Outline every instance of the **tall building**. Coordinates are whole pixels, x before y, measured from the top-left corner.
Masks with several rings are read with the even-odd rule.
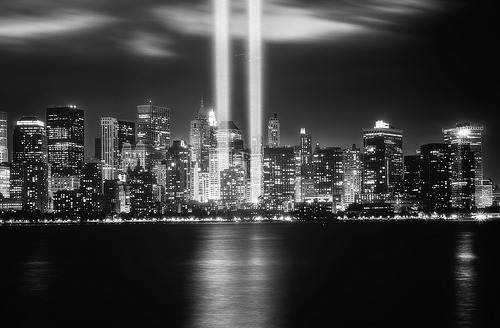
[[[219,172],[232,166],[235,153],[243,150],[243,142],[241,130],[236,125],[233,121],[224,121],[220,123],[217,132],[217,141],[218,163],[218,168]]]
[[[84,165],[82,170],[82,174],[80,186],[80,190],[82,195],[82,207],[83,211],[87,213],[98,212],[102,212],[103,201],[102,196],[103,198],[102,189],[103,191],[102,174],[102,163],[99,161],[87,161]]]
[[[421,155],[408,155],[404,157],[404,193],[406,197],[413,198],[419,198],[421,194],[421,180],[420,176],[421,168]]]
[[[190,126],[189,143],[191,147],[192,153],[192,163],[198,163],[199,169],[203,172],[208,171],[209,159],[209,148],[211,144],[210,135],[210,130],[209,119],[202,99],[199,111],[194,120],[190,121]]]
[[[124,143],[128,143],[132,145],[136,144],[136,128],[135,122],[126,121],[122,120],[118,120],[118,134],[119,146],[119,150],[121,150]]]
[[[360,148],[357,148],[354,143],[351,149],[345,149],[343,152],[343,169],[344,173],[343,190],[343,194],[342,201],[344,206],[346,207],[351,204],[359,201],[359,196],[362,192],[362,177],[363,167],[362,154]]]
[[[280,147],[280,122],[278,118],[276,113],[274,113],[273,117],[270,118],[268,124],[268,144],[270,148],[273,148]]]
[[[8,162],[8,126],[7,113],[5,112],[0,112],[0,163],[4,163]]]
[[[443,129],[444,139],[450,150],[451,162],[451,191],[452,207],[457,209],[470,210],[479,202],[480,195],[475,194],[476,189],[482,185],[483,179],[482,150],[482,136],[483,126],[474,126],[468,123],[456,124],[455,128]]]
[[[447,144],[441,143],[423,144],[420,149],[420,155],[421,159],[420,164],[421,195],[426,207],[427,211],[436,211],[441,212],[451,210],[451,186],[450,182],[451,174],[451,158],[450,149]]]
[[[300,157],[301,175],[307,178],[311,177],[312,173],[312,137],[310,134],[306,134],[305,128],[301,128],[300,133]]]
[[[0,199],[3,198],[10,198],[10,167],[9,163],[0,163]]]
[[[171,206],[170,210],[180,212],[180,207],[186,206],[190,195],[190,151],[187,143],[183,140],[174,140],[172,146],[168,149],[167,158],[166,189],[167,203]]]
[[[117,171],[119,168],[119,125],[117,119],[112,117],[101,117],[101,160],[103,164],[102,170],[103,176],[103,180],[112,180],[116,178]]]
[[[170,109],[166,107],[158,106],[151,104],[139,105],[137,107],[137,138],[136,142],[141,142],[156,149],[161,149],[166,150],[170,145]]]
[[[295,185],[295,158],[294,149],[291,147],[286,147],[268,148],[264,148],[263,165],[263,204],[267,210],[283,210],[287,208],[286,203],[294,201]]]
[[[17,123],[14,130],[13,141],[13,162],[11,168],[11,197],[16,198],[21,198],[23,210],[33,211],[36,210],[44,212],[48,210],[48,188],[49,172],[46,129],[44,123],[36,117],[23,117]]]
[[[371,129],[363,129],[364,157],[364,170],[363,191],[367,196],[367,200],[383,200],[387,197],[402,193],[403,191],[403,177],[404,173],[403,160],[403,134],[402,130],[398,130],[383,121],[377,121],[375,127]]]
[[[64,107],[51,107],[46,109],[48,149],[48,159],[51,164],[51,169],[52,175],[56,177],[63,176],[80,176],[84,158],[84,111],[74,106],[66,106]]]
[[[312,162],[312,168],[314,183],[315,195],[334,195],[340,198],[343,191],[343,180],[344,176],[343,165],[343,152],[341,148],[337,147],[330,147],[320,148],[318,143],[314,151]]]

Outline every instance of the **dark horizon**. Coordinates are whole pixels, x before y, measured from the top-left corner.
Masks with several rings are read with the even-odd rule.
[[[347,1],[272,0],[264,2],[265,76],[264,125],[273,113],[277,113],[282,127],[282,144],[296,145],[299,141],[299,128],[304,127],[313,137],[313,145],[349,147],[354,143],[361,145],[363,128],[371,128],[376,120],[383,119],[404,132],[404,153],[410,155],[423,144],[443,141],[442,129],[454,127],[455,123],[468,122],[484,126],[483,140],[484,176],[500,183],[500,172],[494,168],[499,159],[500,134],[494,133],[500,118],[492,112],[499,102],[497,68],[498,53],[493,41],[499,26],[494,17],[493,3],[431,1],[367,1],[356,6]],[[39,3],[8,1],[0,4],[0,68],[5,78],[1,85],[0,110],[9,114],[9,149],[11,153],[13,125],[23,116],[37,116],[44,121],[46,107],[75,105],[86,111],[86,156],[93,156],[93,138],[98,137],[100,116],[113,116],[119,119],[135,121],[137,105],[150,101],[171,108],[171,138],[188,140],[189,122],[197,113],[202,95],[208,102],[212,97],[211,7],[209,1],[160,1],[150,0],[139,5],[133,1],[109,1],[105,4],[81,3],[77,1],[55,1]],[[245,79],[246,72],[244,13],[243,2],[233,2],[233,64],[234,70],[233,119],[243,132],[248,147]]]

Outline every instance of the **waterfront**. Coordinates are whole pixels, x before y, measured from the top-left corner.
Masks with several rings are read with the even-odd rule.
[[[349,222],[214,223],[180,224],[64,225],[0,226],[0,266],[2,315],[12,326],[37,327],[308,327],[326,326],[349,327],[389,326],[396,327],[499,327],[499,278],[500,222]]]

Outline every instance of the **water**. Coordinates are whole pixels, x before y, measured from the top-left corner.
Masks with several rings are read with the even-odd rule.
[[[417,222],[344,222],[340,223],[261,223],[46,226],[0,226],[0,311],[2,327],[372,327],[500,327],[500,264],[500,222],[483,223]]]

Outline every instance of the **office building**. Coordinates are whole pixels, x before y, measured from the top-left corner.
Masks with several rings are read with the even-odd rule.
[[[0,164],[2,163],[6,163],[9,161],[8,158],[8,126],[7,113],[5,112],[0,112]]]
[[[447,144],[441,143],[423,144],[420,149],[420,166],[421,196],[426,210],[430,211],[445,212],[451,209],[451,158],[450,149]]]
[[[170,145],[170,109],[166,107],[158,106],[151,104],[139,105],[137,107],[137,122],[136,131],[137,135],[136,142],[141,142],[158,150],[167,150]]]
[[[337,147],[327,147],[321,148],[318,143],[313,153],[312,164],[312,170],[314,182],[315,195],[333,195],[340,197],[343,191],[343,181],[344,177],[343,164],[343,152],[341,148]]]
[[[269,148],[264,148],[263,165],[263,206],[268,210],[283,210],[287,208],[287,203],[291,203],[294,201],[295,185],[295,160],[294,149],[291,147],[285,147]]]
[[[444,141],[448,146],[450,150],[451,166],[451,193],[452,207],[457,209],[466,210],[471,210],[479,201],[480,194],[476,195],[475,191],[477,186],[481,186],[483,179],[482,150],[482,136],[483,126],[474,126],[468,123],[456,124],[456,128],[443,129]]]
[[[119,166],[119,140],[118,136],[119,132],[119,128],[118,119],[111,117],[101,117],[101,160],[103,164],[102,170],[103,176],[103,180],[115,180]]]
[[[280,122],[278,118],[276,113],[274,113],[273,117],[270,118],[268,124],[268,145],[271,149],[272,148],[280,147]]]
[[[363,167],[362,154],[360,148],[357,148],[355,144],[353,144],[352,148],[343,150],[343,169],[344,173],[343,188],[343,195],[342,200],[344,207],[346,207],[353,203],[359,202],[359,196],[362,192],[362,177]]]
[[[421,180],[420,176],[421,168],[421,155],[408,155],[404,157],[404,193],[405,197],[410,198],[419,198],[421,195]]]
[[[67,106],[63,107],[51,107],[46,109],[48,149],[48,159],[51,164],[51,172],[54,177],[79,176],[81,174],[81,170],[84,158],[84,111],[74,106]]]
[[[403,134],[402,130],[398,130],[383,121],[377,121],[375,127],[371,129],[363,129],[364,161],[364,168],[363,191],[366,195],[366,201],[382,201],[392,196],[402,194],[403,190],[403,179],[404,175],[403,156]]]

